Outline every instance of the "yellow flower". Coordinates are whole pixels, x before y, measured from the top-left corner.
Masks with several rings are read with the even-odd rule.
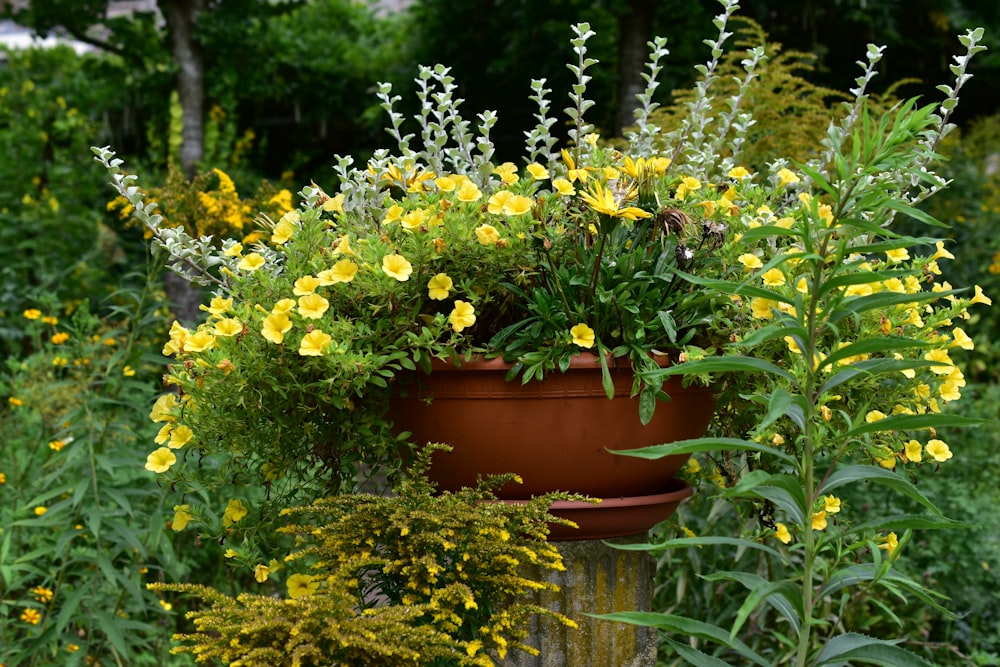
[[[321,207],[323,211],[335,213],[344,213],[343,206],[345,199],[345,193],[338,193],[337,195],[330,197],[325,201],[323,203]]]
[[[552,181],[552,185],[556,193],[562,196],[571,196],[576,194],[576,190],[570,181],[565,178],[557,178]]]
[[[242,332],[243,328],[243,324],[238,319],[232,318],[225,318],[218,321],[215,325],[213,331],[216,336],[228,337],[236,335]]]
[[[417,208],[406,213],[400,220],[401,226],[407,230],[414,231],[418,230],[425,222],[429,216],[429,212],[423,208]]]
[[[176,457],[172,451],[166,447],[160,447],[148,455],[145,466],[146,470],[156,473],[162,473],[167,471],[170,467],[176,463]]]
[[[826,511],[821,511],[813,513],[811,521],[812,529],[815,530],[825,530],[828,524]]]
[[[441,192],[453,192],[459,185],[459,180],[453,176],[445,175],[434,179],[435,184]]]
[[[543,165],[536,163],[531,163],[525,168],[534,180],[547,180],[550,176],[548,170]]]
[[[214,296],[208,306],[200,305],[199,308],[216,316],[220,316],[232,308],[233,300],[232,298],[224,298],[220,296]]]
[[[41,311],[33,308],[23,311],[23,315],[26,319],[33,320],[39,319],[42,315]]]
[[[130,365],[125,365],[122,370],[123,376],[127,377],[131,377],[135,376],[136,372]]]
[[[895,532],[891,532],[885,537],[879,539],[879,549],[885,549],[888,553],[891,556],[898,547],[898,538]]]
[[[756,319],[773,319],[773,313],[772,309],[776,306],[776,302],[772,300],[759,297],[755,297],[750,300],[751,315]]]
[[[45,316],[41,318],[42,322],[53,326],[57,325],[59,321],[57,317],[51,316]]]
[[[790,184],[800,183],[800,178],[793,172],[785,167],[778,171],[779,187],[783,187]]]
[[[974,285],[974,296],[970,301],[969,305],[981,304],[988,305],[992,305],[991,299],[984,294],[982,288],[978,285]]]
[[[914,439],[911,439],[905,443],[904,450],[907,460],[917,463],[922,462],[922,450],[923,448],[920,442]]]
[[[46,604],[51,601],[53,594],[53,590],[40,586],[34,588],[30,591],[35,597],[36,601]]]
[[[580,347],[587,348],[591,348],[595,342],[595,334],[594,330],[584,323],[579,323],[570,329],[570,333],[572,337],[573,343]]]
[[[318,274],[318,278],[326,285],[351,282],[358,272],[358,266],[352,261],[348,259],[341,259],[331,268],[323,271]]]
[[[319,583],[314,577],[304,574],[294,574],[287,579],[288,594],[290,598],[297,598],[310,595],[316,592],[319,587]]]
[[[937,241],[936,246],[936,250],[934,254],[930,257],[930,261],[935,261],[939,259],[955,259],[955,256],[950,252],[944,248],[944,241]]]
[[[443,300],[447,298],[453,286],[453,282],[451,278],[444,273],[438,273],[429,280],[427,285],[429,298],[436,300]]]
[[[923,358],[928,361],[937,362],[944,365],[931,366],[930,369],[933,373],[941,375],[946,375],[952,372],[954,365],[947,351],[943,350],[932,350],[926,353]]]
[[[175,393],[168,393],[160,396],[154,404],[149,415],[150,420],[157,423],[162,422],[172,422],[177,419],[171,413],[178,405]]]
[[[178,425],[171,430],[169,439],[167,446],[171,449],[178,449],[183,447],[194,436],[192,431],[187,425]]]
[[[795,354],[801,354],[801,349],[798,344],[797,340],[792,336],[785,336],[783,338],[787,345],[790,351]]]
[[[43,506],[36,506],[33,511],[36,516],[42,516],[47,513],[48,509],[47,507]]]
[[[401,282],[407,281],[412,273],[412,266],[406,258],[398,254],[391,254],[384,257],[382,263],[382,269],[385,274]]]
[[[736,259],[744,266],[746,271],[754,270],[762,267],[763,263],[759,257],[751,253],[744,253]]]
[[[727,174],[728,177],[739,180],[750,176],[750,172],[745,168],[741,166],[737,166],[730,170]]]
[[[171,522],[171,529],[178,532],[183,530],[193,518],[190,512],[190,506],[186,504],[181,505],[175,505],[173,508],[175,512],[173,519]]]
[[[952,341],[951,346],[957,346],[967,350],[973,350],[975,346],[973,340],[968,336],[964,330],[958,327],[955,327],[952,332]]]
[[[474,313],[474,307],[470,304],[461,300],[456,300],[453,309],[449,315],[449,320],[455,332],[460,332],[469,327],[473,326],[476,321],[476,317]]]
[[[693,474],[697,474],[701,469],[701,465],[698,460],[694,458],[690,458],[687,462],[685,468],[686,472]]]
[[[332,340],[331,336],[318,329],[314,329],[302,338],[298,352],[302,356],[323,356],[326,346],[330,344]]]
[[[508,216],[515,216],[522,215],[530,211],[533,205],[533,199],[522,195],[515,195],[506,200],[501,213]]]
[[[488,246],[496,244],[500,238],[498,231],[492,225],[484,224],[475,229],[476,237],[480,244]]]
[[[288,213],[276,224],[271,237],[271,242],[277,245],[284,245],[291,237],[295,230],[294,226],[287,218]]]
[[[761,275],[761,278],[766,286],[771,287],[776,287],[784,285],[786,281],[783,272],[777,268],[772,268]]]
[[[400,219],[404,212],[403,208],[398,204],[394,204],[386,210],[385,216],[383,220],[383,224],[390,224]]]
[[[290,330],[292,326],[291,319],[283,312],[277,312],[268,316],[263,320],[261,333],[264,338],[275,344],[281,344],[283,341],[284,334]]]
[[[267,565],[259,564],[255,567],[254,574],[255,580],[259,583],[263,583],[267,581],[270,571]]]
[[[589,189],[580,193],[581,199],[592,209],[598,213],[605,215],[633,220],[650,217],[652,214],[636,207],[621,207],[612,190],[606,189],[599,183],[595,182]]]
[[[944,462],[950,459],[953,455],[948,445],[940,439],[932,439],[927,442],[926,450],[927,454],[931,456],[936,462]]]
[[[893,249],[886,251],[887,260],[891,264],[902,262],[910,258],[909,251],[905,248],[899,248],[897,249]]]
[[[207,331],[201,330],[190,336],[185,340],[183,350],[186,352],[203,352],[215,346],[215,337]]]
[[[235,243],[225,250],[223,254],[230,257],[240,257],[242,253],[243,249],[243,243]]]
[[[782,542],[782,543],[787,544],[791,541],[792,537],[786,525],[780,522],[776,523],[775,538]]]
[[[266,261],[261,255],[255,252],[252,252],[243,257],[237,266],[241,270],[253,272],[265,265]]]
[[[296,303],[295,299],[285,298],[276,302],[271,311],[271,314],[281,314],[290,312],[295,307]]]
[[[70,336],[67,332],[60,332],[55,334],[51,338],[51,342],[56,345],[60,345],[64,343],[69,340]]]
[[[65,441],[56,439],[49,442],[48,445],[51,450],[56,451],[60,451],[64,448],[66,443]]]
[[[886,415],[882,411],[876,410],[871,410],[866,414],[865,421],[868,423],[873,423],[885,419]]]
[[[230,499],[227,504],[223,519],[223,523],[226,528],[238,522],[248,514],[248,510],[240,499]]]
[[[28,608],[23,611],[19,617],[21,621],[29,624],[36,625],[40,622],[41,618],[39,611],[33,608]]]
[[[467,203],[478,201],[482,197],[482,193],[475,183],[469,180],[464,180],[455,195],[458,200]]]
[[[889,447],[883,447],[882,450],[883,457],[876,457],[876,460],[881,467],[891,470],[895,468],[897,461],[895,454]]]
[[[355,253],[351,247],[349,236],[345,235],[339,239],[336,247],[334,250],[334,255],[343,254],[351,256],[355,256]]]
[[[841,512],[841,500],[833,495],[827,495],[823,497],[824,505],[824,511],[828,514],[835,514]]]
[[[162,608],[166,611],[171,611],[172,609],[172,604],[166,601],[161,599],[159,602]]]
[[[512,162],[506,162],[494,168],[494,172],[500,177],[503,184],[508,185],[515,183],[520,179],[517,173],[517,168]]]
[[[299,312],[303,317],[311,319],[320,319],[329,307],[329,301],[325,298],[318,294],[311,293],[299,298],[298,303],[298,308]]]
[[[80,649],[79,645],[78,645],[71,643],[65,647],[65,649],[68,653],[72,653],[76,652]]]
[[[295,281],[293,287],[293,294],[296,296],[303,296],[311,294],[321,285],[321,280],[311,275],[305,275]]]

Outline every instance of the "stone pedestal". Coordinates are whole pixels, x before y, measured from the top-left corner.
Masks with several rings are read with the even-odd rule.
[[[653,597],[655,560],[645,552],[617,550],[600,541],[556,542],[564,561],[565,571],[548,573],[544,578],[560,587],[560,592],[542,591],[537,601],[541,605],[565,615],[580,625],[578,629],[568,628],[551,619],[535,619],[527,643],[541,651],[537,657],[520,651],[512,651],[500,664],[504,667],[577,667],[597,666],[630,667],[655,667],[658,637],[655,629],[591,618],[585,614],[598,614],[622,611],[650,611]],[[629,537],[608,542],[629,542]]]

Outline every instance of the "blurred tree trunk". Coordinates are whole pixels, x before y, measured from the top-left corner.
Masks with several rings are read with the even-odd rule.
[[[194,178],[197,164],[204,156],[204,107],[205,103],[203,54],[196,38],[196,31],[199,17],[205,7],[205,0],[157,0],[158,5],[167,22],[172,52],[179,68],[177,82],[178,97],[182,112],[183,129],[180,150],[181,166],[188,178]]]
[[[651,41],[653,36],[654,0],[628,0],[626,11],[619,18],[619,48],[618,71],[619,75],[618,110],[615,132],[616,136],[621,136],[624,129],[634,124],[635,120],[633,113],[638,103],[636,96],[642,93],[645,88],[645,81],[642,77],[649,53],[647,42]]]

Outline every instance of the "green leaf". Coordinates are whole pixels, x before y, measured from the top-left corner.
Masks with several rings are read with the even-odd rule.
[[[880,484],[900,493],[924,506],[940,518],[945,518],[939,509],[913,484],[905,478],[895,474],[886,469],[870,465],[849,465],[838,469],[830,475],[818,490],[816,494],[825,494],[841,486],[860,481],[868,481]]]
[[[768,410],[758,426],[758,430],[765,428],[786,414],[789,407],[793,401],[793,396],[783,389],[779,388],[773,391],[768,402]]]
[[[783,451],[752,441],[735,438],[713,437],[680,440],[659,445],[625,450],[608,450],[615,454],[647,459],[657,459],[676,454],[687,454],[716,451],[731,450],[744,450],[765,453],[790,463],[794,462],[793,458]]]
[[[831,638],[825,645],[818,656],[814,667],[823,667],[824,665],[841,666],[857,662],[879,665],[881,667],[930,667],[928,663],[918,656],[895,645],[901,640],[882,640],[855,633],[847,633]]]
[[[724,357],[716,357],[687,362],[648,372],[651,376],[666,376],[718,372],[749,372],[768,373],[780,377],[794,383],[794,377],[782,368],[766,360],[752,357],[736,356],[726,356]]]
[[[848,438],[868,433],[877,432],[908,430],[920,430],[930,428],[939,428],[947,426],[973,426],[992,423],[992,420],[963,417],[959,415],[942,413],[928,413],[916,415],[894,415],[870,423],[866,422],[858,424],[843,435]]]
[[[918,359],[881,359],[871,359],[857,362],[834,373],[821,387],[820,393],[827,392],[861,374],[874,375],[892,373],[934,365],[939,365],[934,362]]]
[[[762,576],[747,572],[731,571],[721,571],[702,577],[709,581],[727,580],[737,582],[750,591],[750,595],[741,606],[731,631],[732,639],[736,636],[750,614],[764,600],[782,615],[790,624],[797,635],[801,627],[802,598],[800,590],[789,581],[770,582]]]
[[[641,424],[648,425],[650,422],[654,413],[657,401],[656,392],[649,387],[644,387],[639,395],[639,414]]]
[[[94,617],[100,629],[106,636],[120,656],[126,656],[129,654],[125,640],[120,628],[114,619],[105,611],[101,609],[95,609],[94,613]]]
[[[740,640],[731,638],[726,630],[701,621],[671,614],[652,612],[627,611],[587,616],[648,627],[655,627],[662,631],[711,641],[738,652],[741,656],[762,667],[771,667],[771,662],[761,657]]]
[[[744,549],[753,549],[765,552],[774,557],[783,560],[784,556],[777,550],[764,544],[740,538],[720,536],[707,536],[703,537],[678,538],[666,540],[658,543],[629,543],[623,544],[607,542],[608,546],[621,550],[634,551],[660,551],[668,549],[725,545],[734,546]]]
[[[730,664],[696,649],[688,645],[668,638],[667,642],[670,646],[680,657],[684,659],[686,664],[696,667],[729,667]]]
[[[874,531],[878,532],[912,530],[959,529],[973,528],[971,524],[944,518],[938,518],[921,515],[906,514],[879,518],[852,527],[845,533],[862,533],[866,531]]]
[[[900,350],[927,347],[928,343],[915,339],[891,336],[887,337],[865,338],[849,344],[836,350],[820,363],[819,368],[821,369],[827,366],[833,367],[841,360],[860,355],[884,353],[896,350]]]

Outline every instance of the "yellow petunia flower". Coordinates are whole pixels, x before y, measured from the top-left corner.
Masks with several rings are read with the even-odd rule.
[[[166,447],[160,447],[148,455],[145,466],[146,470],[156,473],[162,473],[167,471],[170,467],[176,463],[176,457],[172,451]]]
[[[284,335],[293,327],[288,315],[282,312],[280,313],[272,313],[263,320],[261,333],[264,338],[273,343],[278,344],[282,344]]]
[[[948,445],[940,439],[932,439],[928,441],[926,448],[926,453],[932,457],[938,463],[944,462],[952,458],[953,455]]]
[[[470,304],[461,300],[456,300],[453,309],[449,315],[449,321],[455,331],[459,333],[465,329],[474,325],[476,321],[474,307]]]
[[[325,349],[332,341],[332,337],[319,329],[314,329],[308,333],[302,338],[298,352],[300,356],[323,356]]]
[[[193,517],[190,511],[190,506],[186,504],[181,505],[175,505],[173,508],[175,512],[174,516],[171,522],[171,528],[173,531],[180,532],[186,527]]]
[[[409,261],[401,255],[397,254],[391,254],[384,257],[382,263],[382,269],[385,274],[401,282],[407,281],[412,273],[413,269]]]
[[[429,298],[436,300],[443,300],[447,298],[453,286],[453,282],[451,278],[444,273],[438,273],[429,280],[427,285]]]
[[[329,301],[325,298],[318,294],[311,293],[299,298],[298,303],[298,311],[304,317],[310,319],[320,319],[329,308]]]
[[[780,522],[775,524],[775,538],[785,544],[790,543],[792,537],[786,525]]]
[[[227,504],[223,519],[223,523],[226,528],[238,522],[248,514],[248,510],[240,499],[230,499]]]
[[[585,323],[579,323],[570,329],[570,333],[574,344],[583,348],[592,348],[595,342],[595,331]]]

